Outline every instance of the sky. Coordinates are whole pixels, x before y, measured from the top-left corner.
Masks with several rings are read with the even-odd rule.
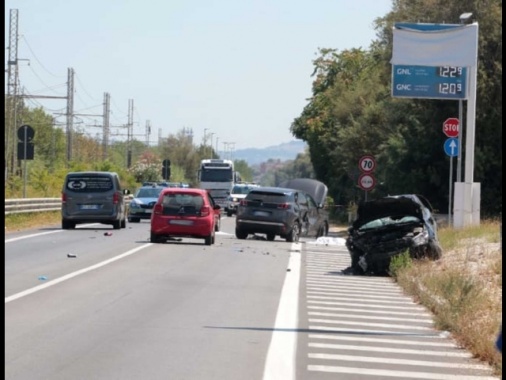
[[[342,50],[357,48],[367,49],[376,37],[373,21],[391,11],[393,0],[86,0],[5,0],[5,70],[8,66],[11,10],[17,9],[19,85],[24,94],[42,96],[67,96],[67,70],[74,69],[74,126],[78,131],[97,138],[102,135],[104,93],[110,94],[111,141],[125,140],[127,131],[129,104],[133,104],[133,135],[139,141],[147,141],[147,125],[151,127],[149,142],[154,145],[159,138],[185,131],[192,134],[194,143],[212,145],[220,152],[251,148],[265,148],[295,140],[289,126],[301,114],[311,95],[313,64],[321,47]],[[60,123],[65,124],[66,99],[24,98],[29,108],[42,107]]]

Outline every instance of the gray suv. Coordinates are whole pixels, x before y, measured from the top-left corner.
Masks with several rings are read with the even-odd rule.
[[[300,236],[309,237],[319,237],[325,234],[324,221],[321,208],[308,193],[295,189],[275,187],[258,187],[252,189],[239,204],[237,211],[235,234],[238,239],[246,239],[249,234],[265,234],[268,241],[273,241],[277,235],[289,242],[297,242]]]
[[[62,222],[62,229],[74,229],[76,224],[87,223],[94,223],[111,224],[114,229],[126,228],[126,223],[127,213],[124,195],[129,194],[129,190],[122,190],[118,174],[114,172],[92,171],[85,172],[72,172],[67,174],[64,183],[62,191],[62,206],[61,210]]]

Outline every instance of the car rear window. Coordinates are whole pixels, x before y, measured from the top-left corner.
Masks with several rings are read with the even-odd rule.
[[[281,203],[290,202],[291,196],[281,193],[270,192],[266,192],[250,191],[246,198],[247,202],[270,203]]]
[[[66,188],[72,191],[77,192],[83,193],[100,192],[105,192],[109,191],[113,189],[113,182],[111,176],[88,176],[85,175],[81,176],[73,176],[67,178]]]
[[[199,194],[192,194],[184,193],[186,194],[176,193],[170,193],[164,195],[162,200],[163,210],[163,215],[199,215],[201,209],[204,204],[204,198]]]

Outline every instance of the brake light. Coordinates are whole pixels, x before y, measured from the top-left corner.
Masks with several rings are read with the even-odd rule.
[[[162,214],[163,210],[163,208],[162,204],[158,203],[156,204],[155,205],[153,209],[153,213],[155,214],[159,214],[158,215]]]
[[[119,203],[119,195],[116,191],[113,195],[113,204],[115,204]]]
[[[67,196],[66,193],[62,192],[62,203],[66,203]]]
[[[240,206],[247,206],[248,203],[247,200],[243,199],[239,202]]]
[[[290,208],[290,204],[288,203],[280,203],[282,204],[278,204],[277,208],[280,209],[288,209]]]
[[[211,208],[208,206],[202,206],[201,210],[200,211],[201,216],[208,216],[210,213]]]

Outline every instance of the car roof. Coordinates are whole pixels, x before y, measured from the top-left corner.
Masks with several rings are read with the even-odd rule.
[[[308,194],[320,205],[324,205],[326,201],[328,190],[327,186],[322,182],[314,179],[304,178],[296,178],[281,182],[280,186],[287,188],[292,188],[304,192]]]
[[[203,195],[208,194],[207,190],[198,188],[192,188],[172,187],[163,187],[162,192],[160,193],[165,194],[171,193],[184,194],[193,194],[197,193]]]

